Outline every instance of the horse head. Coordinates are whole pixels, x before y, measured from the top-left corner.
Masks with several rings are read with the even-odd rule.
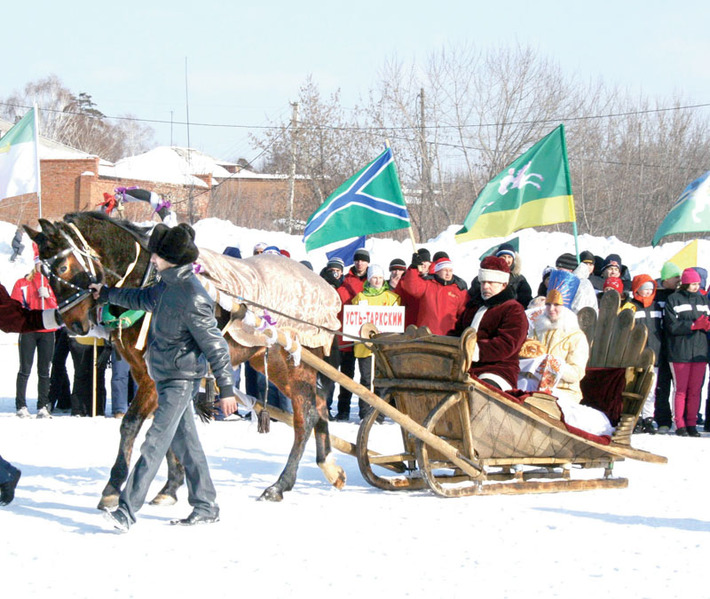
[[[39,218],[40,232],[25,226],[25,230],[38,247],[43,270],[48,279],[57,299],[59,311],[69,332],[74,335],[86,335],[97,320],[96,303],[89,288],[91,283],[104,283],[115,286],[119,280],[125,281],[127,275],[116,274],[116,270],[122,267],[115,262],[122,257],[133,269],[140,256],[147,263],[146,251],[140,252],[145,240],[141,230],[128,224],[121,226],[106,215],[96,212],[66,214],[63,221],[53,223]],[[115,257],[107,259],[107,252]]]

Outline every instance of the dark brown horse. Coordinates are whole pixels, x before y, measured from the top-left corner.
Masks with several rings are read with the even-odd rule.
[[[40,218],[41,232],[26,227],[27,233],[37,244],[67,329],[72,335],[86,335],[93,324],[98,324],[97,307],[87,287],[91,282],[103,282],[110,286],[140,287],[148,277],[150,255],[147,249],[147,230],[126,221],[117,221],[99,212],[80,212],[65,215],[64,220],[53,223]],[[292,489],[295,483],[298,465],[311,432],[315,431],[317,463],[330,483],[340,489],[345,483],[345,472],[332,460],[328,424],[328,411],[324,398],[316,393],[316,372],[304,363],[296,367],[288,353],[278,346],[268,351],[268,376],[293,403],[294,442],[285,467],[277,481],[263,492],[260,499],[281,501],[284,492]],[[117,349],[126,360],[139,387],[121,424],[121,438],[118,455],[98,508],[116,506],[121,487],[127,477],[133,445],[143,423],[157,407],[157,396],[153,382],[148,375],[142,349],[135,348],[142,326],[140,321],[133,326],[112,332],[112,339]],[[152,503],[175,503],[177,489],[184,481],[184,471],[173,455],[168,454],[168,481]],[[231,336],[227,336],[233,366],[248,360],[253,367],[263,372],[265,348],[240,346]],[[289,266],[296,288],[303,284],[297,277],[316,277],[305,282],[310,289],[318,289],[323,281],[316,275]],[[230,314],[217,306],[217,316],[221,328],[230,323]],[[322,357],[323,347],[315,347],[310,350]],[[255,257],[240,262],[259,260]]]

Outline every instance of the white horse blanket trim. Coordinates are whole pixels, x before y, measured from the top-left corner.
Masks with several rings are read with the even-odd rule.
[[[241,298],[294,317],[317,326],[311,326],[274,313],[268,313],[268,318],[276,321],[277,328],[288,333],[306,347],[322,347],[329,351],[333,334],[318,328],[319,326],[334,330],[340,329],[338,314],[341,308],[341,301],[336,291],[321,277],[295,260],[281,256],[263,254],[243,259],[235,259],[200,247],[200,254],[197,262],[201,268],[198,276],[208,288],[211,284],[220,292],[237,300]],[[236,318],[227,328],[226,332],[239,344],[248,347],[263,345],[263,336],[250,334],[247,327],[242,327]],[[247,304],[248,308],[261,318],[266,317],[263,309]],[[227,302],[221,297],[215,300],[224,307]],[[236,310],[237,306],[228,309]]]

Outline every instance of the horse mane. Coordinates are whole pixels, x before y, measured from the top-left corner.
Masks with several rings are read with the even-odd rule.
[[[152,226],[139,225],[124,219],[116,219],[111,217],[105,213],[97,211],[82,211],[69,213],[64,215],[63,220],[67,223],[76,223],[82,220],[91,220],[107,222],[112,224],[124,230],[132,236],[145,248],[147,248],[149,234],[152,229]]]

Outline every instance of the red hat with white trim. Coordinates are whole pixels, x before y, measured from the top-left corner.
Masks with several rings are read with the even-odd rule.
[[[508,264],[502,257],[494,256],[487,256],[480,264],[478,277],[480,283],[487,282],[493,282],[508,283],[510,278],[510,270]]]

